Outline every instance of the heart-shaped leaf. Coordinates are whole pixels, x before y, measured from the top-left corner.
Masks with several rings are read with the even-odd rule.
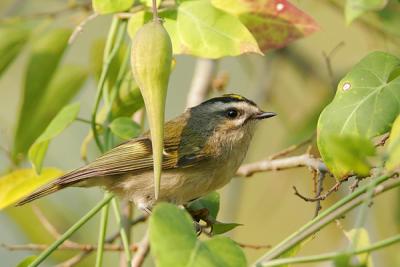
[[[29,159],[37,173],[40,173],[42,168],[44,158],[48,148],[50,141],[57,136],[67,127],[75,120],[78,115],[80,107],[79,103],[75,103],[77,104],[72,104],[65,107],[57,114],[44,131],[30,148],[28,153]]]
[[[31,193],[39,187],[60,176],[63,173],[59,170],[54,168],[44,168],[41,174],[39,175],[36,174],[35,170],[31,169],[19,169],[0,177],[0,210],[14,203],[23,197]]]
[[[141,130],[141,127],[130,118],[128,117],[120,117],[116,119],[112,121],[112,122],[109,126],[112,132],[117,136],[123,139],[128,140],[132,138],[137,137]]]
[[[290,42],[309,35],[319,29],[317,23],[307,14],[297,8],[287,0],[211,0],[212,4],[218,8],[221,9],[238,17],[242,23],[246,26],[256,39],[261,50],[265,52],[269,50],[286,46]]]
[[[156,206],[150,219],[149,227],[150,231],[151,252],[155,259],[156,265],[160,267],[173,266],[179,267],[181,266],[218,267],[216,266],[237,267],[246,266],[246,259],[242,251],[237,244],[228,238],[219,236],[205,241],[198,240],[194,228],[192,220],[188,213],[171,204],[163,203]],[[173,249],[170,248],[173,243]]]
[[[340,163],[341,159],[336,157],[335,154],[330,151],[328,141],[333,136],[350,136],[354,138],[370,139],[389,131],[393,122],[398,115],[400,110],[400,77],[398,71],[400,67],[400,60],[392,55],[382,52],[373,52],[367,56],[358,63],[352,69],[340,82],[335,96],[333,100],[323,111],[320,116],[318,124],[318,147],[322,157],[327,166],[337,177],[341,177],[353,171]]]
[[[96,13],[103,14],[107,14],[111,13],[120,12],[127,10],[133,5],[134,1],[135,0],[92,0],[92,2],[93,8]]]

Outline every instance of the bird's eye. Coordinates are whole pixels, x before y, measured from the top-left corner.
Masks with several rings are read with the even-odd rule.
[[[233,119],[237,117],[239,113],[238,112],[236,109],[230,109],[226,111],[226,116],[229,118]]]

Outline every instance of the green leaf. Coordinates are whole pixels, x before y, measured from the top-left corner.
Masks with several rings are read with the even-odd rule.
[[[39,187],[60,176],[63,173],[59,170],[54,168],[44,168],[41,175],[37,175],[33,169],[19,169],[0,177],[0,210],[14,203],[23,197],[31,193]]]
[[[203,267],[216,266],[236,267],[246,266],[246,259],[241,249],[231,240],[225,237],[214,237],[204,242],[197,239],[192,220],[188,213],[171,204],[163,203],[156,206],[150,219],[149,227],[150,231],[151,252],[155,259],[156,265],[160,267],[169,266],[199,266]],[[171,250],[171,244],[175,248]]]
[[[250,52],[261,53],[256,41],[252,35],[238,18],[212,6],[208,1],[197,0],[193,1],[184,2],[179,6],[177,10],[169,10],[158,13],[164,21],[164,26],[171,38],[174,54],[186,54],[208,58],[218,58],[226,56],[234,56]],[[139,28],[145,23],[151,20],[151,13],[147,11],[141,11],[132,16],[129,22],[128,31],[132,38]]]
[[[130,139],[138,136],[141,130],[141,126],[134,122],[133,122],[131,118],[127,117],[120,117],[116,119],[112,121],[112,122],[109,126],[112,132],[117,136],[123,139],[128,140]]]
[[[30,36],[30,30],[25,27],[18,25],[12,25],[0,26],[0,77],[7,68],[19,54],[27,42]]]
[[[174,47],[174,51],[178,51],[181,53],[188,54],[200,57],[215,58],[226,56],[236,56],[245,53],[253,52],[262,54],[256,41],[252,35],[238,18],[212,6],[209,1],[188,1],[181,4],[178,9],[177,20],[176,25],[177,29],[177,33],[181,42],[181,47]]]
[[[339,176],[343,176],[348,174],[355,173],[364,176],[368,175],[372,165],[368,161],[368,157],[375,155],[375,148],[371,141],[367,139],[361,137],[353,136],[337,136],[333,135],[326,138],[326,142],[325,149],[329,152],[330,156],[334,159],[335,165],[334,173],[339,173]]]
[[[133,4],[135,0],[92,0],[92,2],[93,8],[96,13],[102,14],[106,14],[120,12],[128,10]]]
[[[223,234],[234,229],[235,228],[242,225],[243,224],[233,223],[227,223],[217,222],[212,225],[212,234],[215,235]]]
[[[346,23],[349,24],[357,18],[366,12],[373,11],[377,11],[382,9],[387,5],[388,1],[389,0],[347,0],[346,2],[345,11]]]
[[[41,172],[43,161],[49,145],[50,141],[57,136],[76,119],[80,108],[79,103],[75,103],[77,104],[72,104],[65,107],[57,114],[47,127],[46,129],[39,137],[31,147],[28,154],[30,160],[35,170],[39,173]]]
[[[128,117],[132,116],[133,114],[144,106],[144,101],[142,96],[140,90],[134,80],[130,71],[126,78],[123,82],[119,91],[119,93],[112,105],[112,116],[115,118],[123,116]]]
[[[17,267],[27,267],[38,257],[35,255],[31,255],[33,256],[29,256],[27,257],[19,263],[18,263]]]
[[[352,245],[354,250],[357,250],[362,249],[371,245],[369,235],[366,229],[364,228],[356,228],[348,231],[344,231],[344,233],[347,238]],[[357,255],[357,258],[360,264],[363,265],[370,267],[373,267],[373,263],[371,258],[368,253],[363,253],[365,254],[361,254]]]
[[[273,49],[283,47],[292,42],[298,39],[309,35],[318,30],[319,27],[312,17],[299,9],[288,1],[258,0],[211,0],[211,3],[216,7],[238,17],[240,20],[254,36],[259,46],[263,52]]]
[[[318,137],[317,142],[320,153],[324,161],[335,176],[341,177],[349,173],[349,169],[344,167],[340,159],[335,157],[328,147],[331,147],[328,140],[333,136],[349,136],[356,138],[370,139],[389,131],[393,122],[399,113],[400,109],[400,77],[394,75],[400,66],[400,60],[392,55],[382,52],[373,52],[367,56],[358,63],[352,69],[340,82],[335,96],[333,100],[323,111],[320,116],[317,127]]]
[[[51,81],[67,46],[67,41],[72,31],[64,29],[57,29],[46,33],[38,39],[33,42],[31,54],[26,69],[24,86],[23,91],[22,105],[20,111],[14,139],[13,157],[16,162],[21,154],[25,154],[33,142],[40,134],[47,125],[51,119],[58,111],[53,114],[48,114],[50,118],[47,121],[42,119],[37,113],[37,108],[49,108],[56,109],[61,107],[54,106],[54,101],[63,101],[65,100],[52,99],[48,104],[42,101],[45,97]],[[64,97],[61,95],[57,97]]]
[[[188,204],[188,209],[195,210],[206,209],[209,211],[209,215],[214,219],[216,219],[219,211],[220,203],[220,196],[218,192],[211,192],[205,196],[200,198],[193,201]]]
[[[400,115],[399,115],[393,124],[388,142],[387,151],[388,156],[385,164],[385,168],[390,171],[394,170],[400,166]]]

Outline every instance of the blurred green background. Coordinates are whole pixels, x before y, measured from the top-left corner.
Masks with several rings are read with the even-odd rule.
[[[246,162],[256,161],[313,136],[316,120],[321,110],[333,95],[337,81],[356,63],[371,51],[380,50],[399,56],[400,39],[387,35],[371,25],[366,17],[347,26],[345,22],[343,8],[331,1],[298,1],[291,2],[313,17],[320,26],[320,30],[310,36],[292,43],[283,49],[267,53],[264,58],[258,55],[248,55],[220,60],[218,64],[218,74],[226,73],[230,79],[225,92],[241,94],[256,101],[264,110],[276,112],[280,115],[261,124],[250,147]],[[305,168],[291,170],[261,173],[248,178],[237,178],[221,190],[221,206],[220,221],[235,222],[244,224],[228,234],[237,242],[259,245],[275,245],[313,217],[315,204],[304,202],[293,194],[292,185],[296,186],[303,194],[313,196],[311,173]],[[98,189],[83,189],[71,188],[35,202],[59,230],[64,231],[102,198],[102,191]],[[0,144],[3,148],[10,149],[19,107],[27,52],[25,51],[12,65],[0,79]],[[10,207],[0,212],[0,244],[49,243],[52,239],[33,214],[31,204],[18,208]],[[66,171],[83,165],[79,155],[80,145],[89,129],[88,125],[76,122],[52,142],[44,166],[53,166]],[[400,231],[399,212],[399,192],[389,192],[378,198],[370,209],[367,227],[374,242]],[[184,110],[188,89],[190,85],[196,58],[187,56],[177,56],[175,69],[171,78],[167,101],[167,119],[172,118]],[[76,40],[68,49],[64,62],[88,66],[91,42],[105,36],[112,16],[103,16],[88,23]],[[44,0],[1,0],[0,5],[1,18],[17,15],[21,16],[55,10],[66,5],[66,1]],[[323,230],[301,250],[300,256],[345,248],[347,242],[342,230],[333,223]],[[95,95],[95,81],[90,77],[77,97],[81,104],[80,118],[89,118]],[[374,266],[400,266],[399,244],[373,254]],[[98,215],[73,236],[74,241],[97,244]],[[1,266],[15,266],[20,260],[35,252],[11,252],[0,247]],[[85,16],[79,13],[58,16],[49,22],[57,26],[73,27]],[[56,252],[44,266],[51,266],[74,255],[77,252]],[[326,207],[350,191],[346,183],[341,190],[324,201],[321,206]],[[248,261],[252,262],[264,253],[265,249],[245,249]],[[116,252],[106,252],[105,266],[115,266],[119,256]],[[11,166],[6,153],[0,152],[0,171],[4,172]],[[349,230],[354,222],[354,211],[340,221]],[[132,235],[134,242],[141,239],[145,225],[135,227]],[[331,78],[324,55],[337,48],[330,58],[333,74]],[[93,266],[93,254],[77,266]],[[92,143],[89,160],[96,156],[96,150]],[[107,233],[112,233],[117,229],[112,222]],[[335,182],[327,179],[325,189]],[[328,262],[313,266],[329,266]],[[147,266],[152,266],[152,261],[148,259]],[[222,94],[213,91],[212,95]]]

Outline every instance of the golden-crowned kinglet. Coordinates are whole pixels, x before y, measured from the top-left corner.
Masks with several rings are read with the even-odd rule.
[[[200,197],[223,186],[228,183],[244,159],[257,122],[262,119],[273,117],[275,113],[262,111],[254,102],[238,95],[231,94],[213,98],[187,110],[179,116],[165,123],[163,170],[161,181],[159,201],[166,201],[178,204],[183,204]],[[138,208],[148,212],[155,203],[154,195],[153,172],[151,141],[149,133],[145,133],[142,137],[136,138],[117,146],[89,164],[64,175],[37,190],[20,201],[17,205],[21,205],[69,186],[101,186],[118,195],[134,201]]]

